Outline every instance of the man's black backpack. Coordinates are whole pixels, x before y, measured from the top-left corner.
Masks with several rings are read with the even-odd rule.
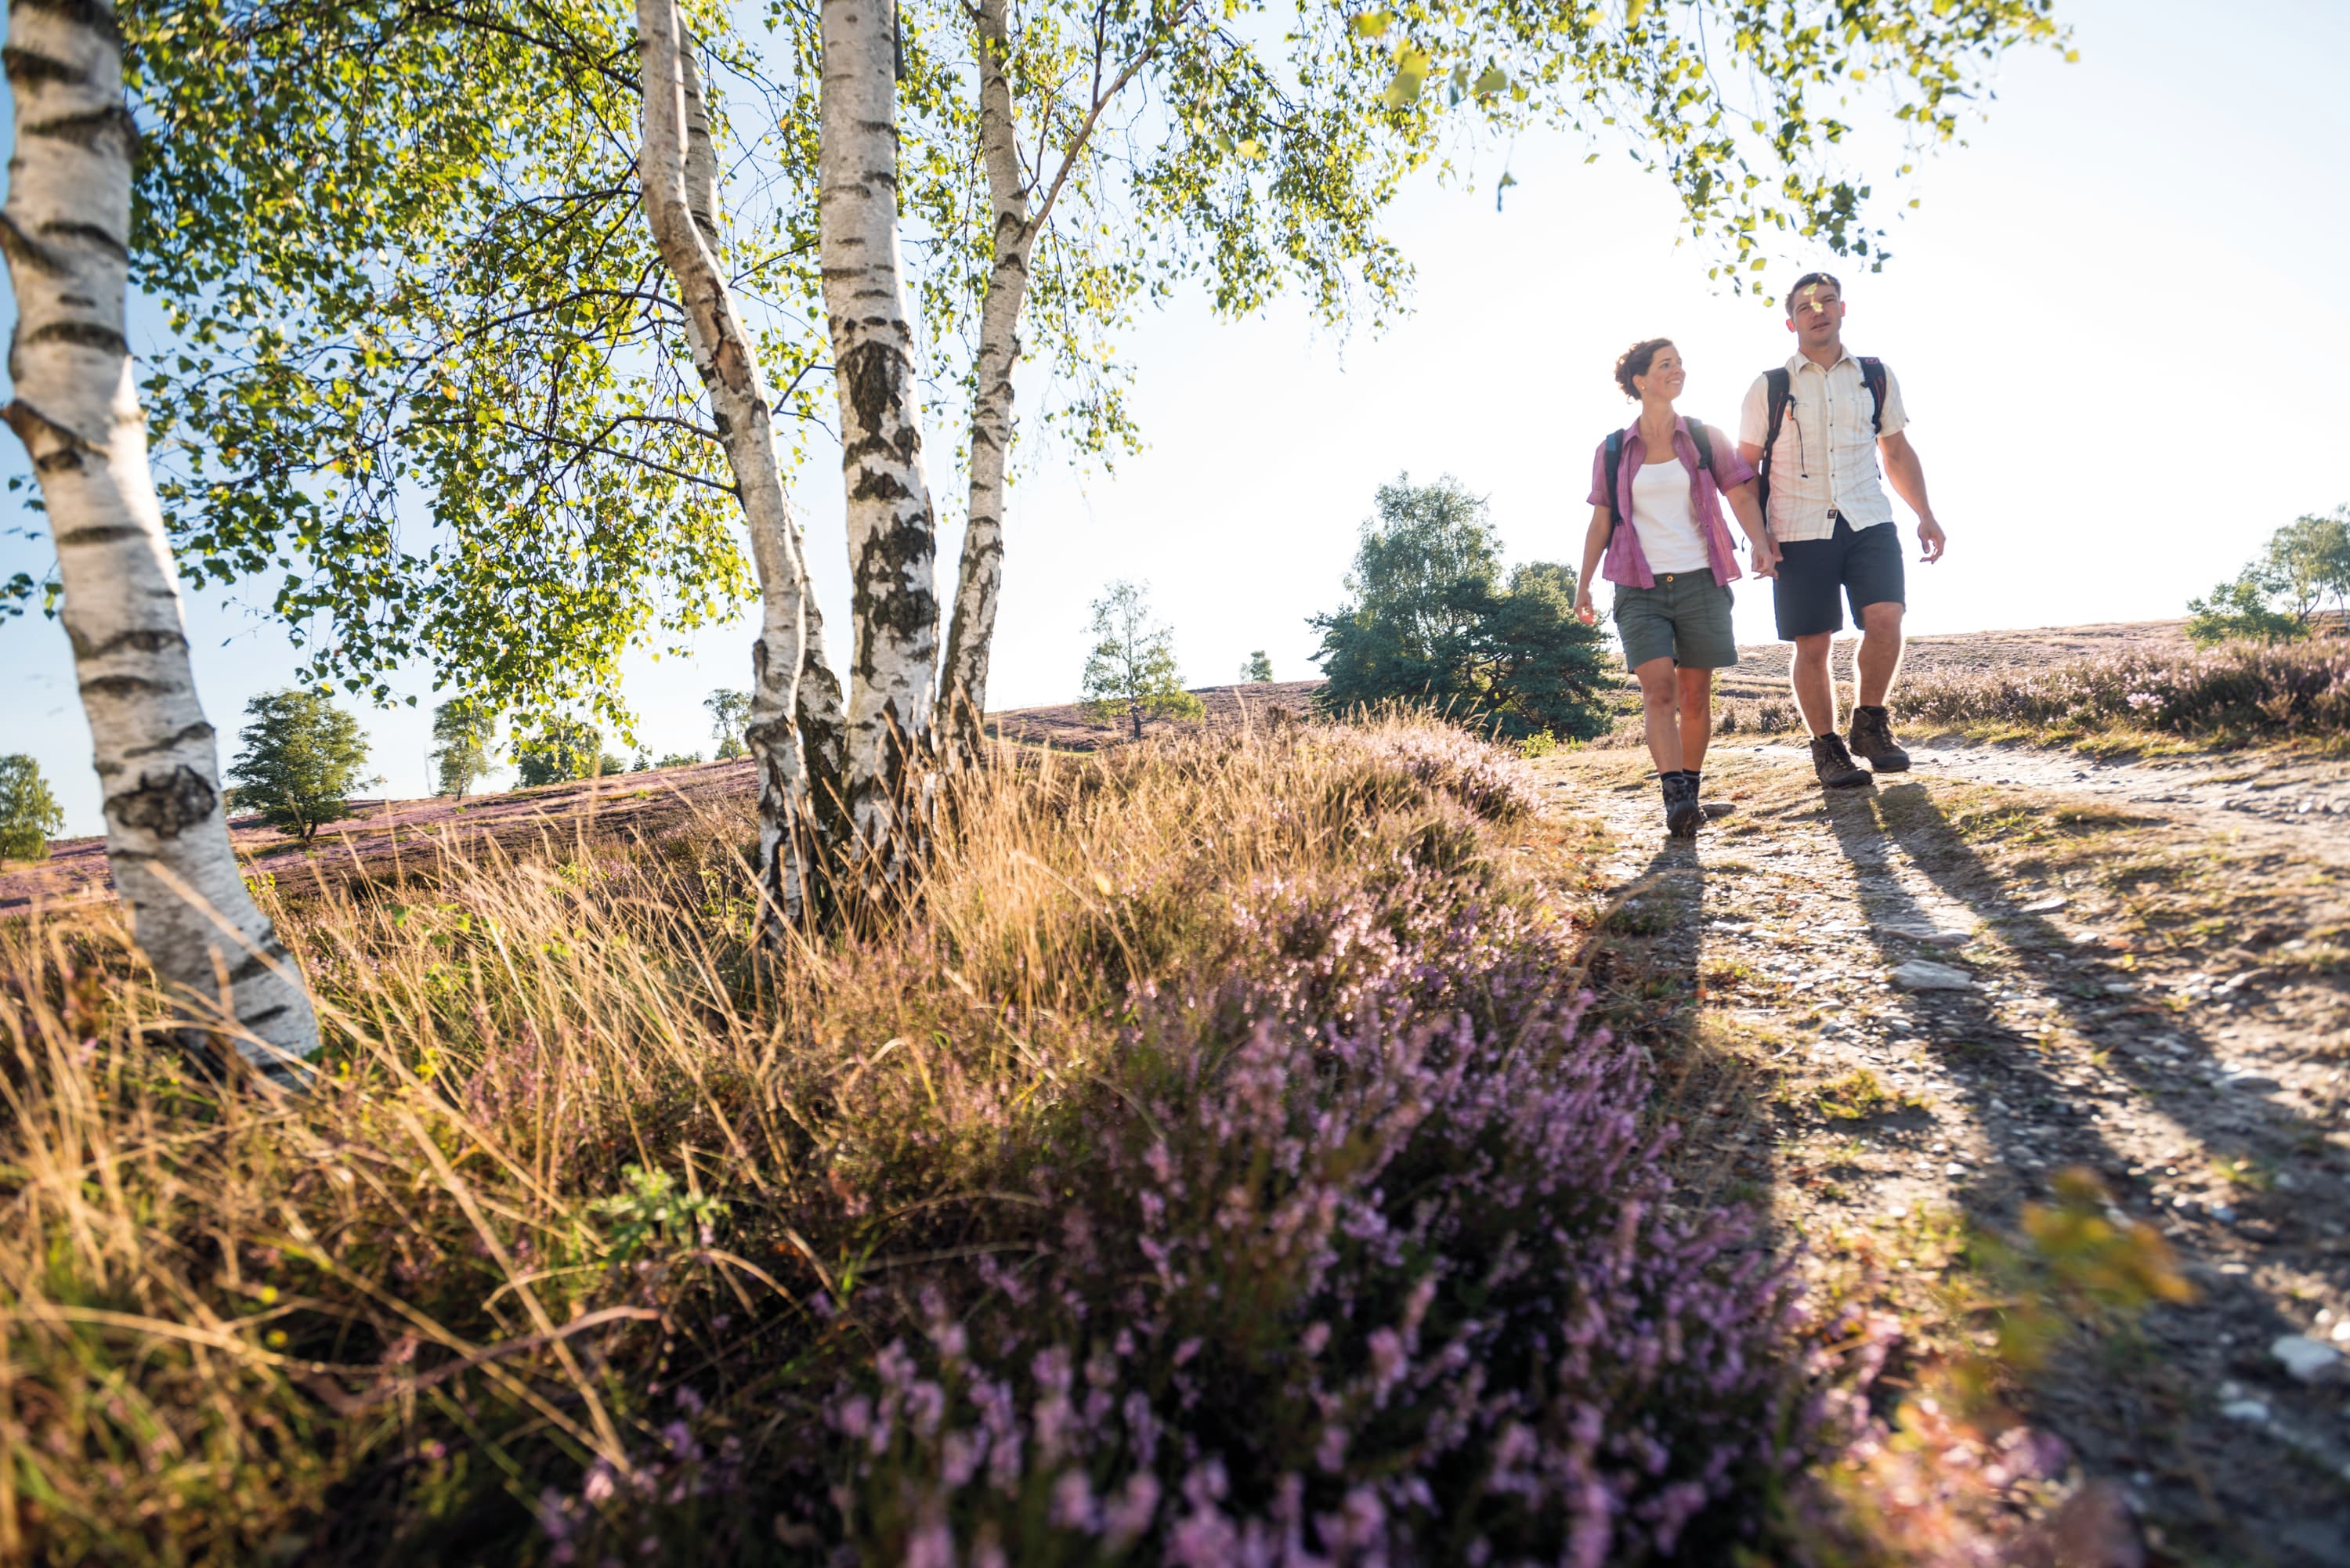
[[[1623,431],[1617,429],[1606,438],[1605,450],[1606,492],[1611,514],[1610,540],[1626,517],[1618,495],[1621,460],[1625,442]],[[1685,424],[1697,451],[1700,467],[1710,473],[1713,472],[1710,437],[1701,421],[1690,418]]]
[[[1791,373],[1783,366],[1765,371],[1767,416],[1766,431],[1758,469],[1757,493],[1766,522],[1772,456],[1786,410],[1792,400]],[[1872,400],[1872,428],[1881,435],[1883,412],[1887,391],[1887,375],[1882,360],[1872,357],[1858,357],[1856,362]]]

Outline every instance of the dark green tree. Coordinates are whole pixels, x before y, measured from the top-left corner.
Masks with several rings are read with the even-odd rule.
[[[1310,621],[1324,639],[1316,658],[1329,679],[1315,698],[1320,710],[1336,715],[1395,701],[1421,706],[1515,739],[1544,732],[1561,738],[1589,738],[1604,730],[1602,632],[1573,618],[1574,573],[1563,565],[1532,562],[1503,575],[1499,540],[1487,518],[1487,504],[1450,476],[1416,487],[1406,475],[1378,492],[1376,515],[1365,523],[1354,566],[1345,582],[1353,602]]]
[[[50,836],[64,826],[64,815],[35,758],[22,753],[0,756],[0,859],[36,860],[48,857]]]
[[[617,759],[608,759],[603,750],[601,734],[592,724],[577,718],[559,717],[544,722],[529,738],[516,744],[516,763],[520,784],[526,788],[598,776],[598,773],[621,771]]]
[[[349,794],[381,780],[362,775],[369,750],[357,720],[320,691],[289,689],[255,697],[247,705],[248,722],[240,733],[241,749],[227,771],[237,809],[259,814],[267,823],[308,843],[321,826],[348,816]]]
[[[2314,616],[2329,598],[2339,614],[2350,597],[2350,504],[2329,514],[2306,514],[2277,531],[2267,543],[2261,564],[2289,615],[2306,630]]]
[[[474,782],[488,777],[493,766],[491,753],[497,719],[494,711],[474,699],[456,698],[437,706],[434,712],[432,732],[436,744],[432,755],[438,771],[439,794],[463,797]]]
[[[1154,624],[1144,586],[1118,580],[1093,606],[1092,635],[1096,639],[1083,672],[1081,709],[1097,722],[1128,722],[1134,740],[1142,739],[1145,717],[1197,719],[1204,716],[1204,705],[1182,686],[1170,628]]]
[[[1268,683],[1275,678],[1267,650],[1259,649],[1253,651],[1242,667],[1241,680],[1244,683]]]

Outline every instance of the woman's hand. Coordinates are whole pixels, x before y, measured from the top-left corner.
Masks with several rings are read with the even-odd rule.
[[[1596,624],[1596,611],[1588,587],[1579,585],[1575,601],[1573,613],[1578,621],[1586,625]]]
[[[1752,556],[1752,570],[1758,578],[1774,578],[1780,557],[1780,551],[1775,540],[1768,533],[1750,536]]]

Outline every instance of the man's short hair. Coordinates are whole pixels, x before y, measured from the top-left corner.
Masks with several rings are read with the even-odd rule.
[[[1805,274],[1797,279],[1787,294],[1785,301],[1786,313],[1792,318],[1797,298],[1804,289],[1817,284],[1825,284],[1836,289],[1839,298],[1841,297],[1841,283],[1835,275],[1824,271],[1814,271]]]

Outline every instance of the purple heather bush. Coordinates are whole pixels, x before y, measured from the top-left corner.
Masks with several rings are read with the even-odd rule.
[[[2350,732],[2350,639],[2330,638],[2297,644],[2239,642],[2191,653],[2133,652],[2043,668],[1986,674],[1919,676],[1906,681],[1895,699],[1903,716],[1914,722],[2093,731],[2130,728],[2228,744],[2303,737],[2335,739]]]
[[[946,1565],[1141,1560],[1196,1565],[1352,1563],[1617,1563],[1710,1557],[1751,1527],[1794,1456],[1782,1444],[1794,1417],[1794,1295],[1731,1213],[1677,1210],[1641,1114],[1648,1081],[1638,1056],[1586,1020],[1562,933],[1472,884],[1391,864],[1354,881],[1251,888],[1231,929],[1233,973],[1137,997],[1116,1080],[1074,1104],[1030,1178],[1043,1225],[1024,1244],[928,1280],[911,1323],[833,1397],[827,1415],[849,1467],[838,1490],[846,1535],[864,1561]]]
[[[1739,1215],[1677,1196],[1642,1055],[1586,1018],[1572,931],[1495,842],[1538,798],[1517,757],[1419,720],[1157,742],[1087,759],[1016,753],[956,788],[917,905],[889,929],[771,951],[752,941],[738,815],[622,842],[577,834],[538,858],[445,857],[417,888],[328,892],[276,911],[319,992],[333,1045],[317,1093],[258,1116],[154,1045],[162,1003],[113,926],[1,928],[0,1331],[15,1483],[0,1489],[0,1544],[33,1562],[949,1564],[1715,1562],[1757,1527],[1820,1426],[1793,1292]]]

